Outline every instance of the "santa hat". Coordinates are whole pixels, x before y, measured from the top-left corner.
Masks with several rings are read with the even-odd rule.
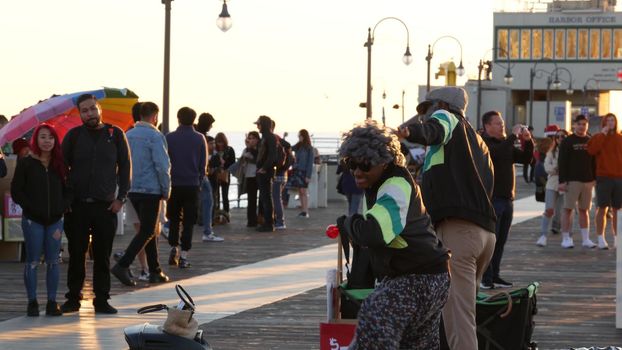
[[[546,126],[544,130],[544,135],[548,137],[549,136],[555,136],[558,131],[560,130],[559,126],[555,125],[556,124],[553,124]]]

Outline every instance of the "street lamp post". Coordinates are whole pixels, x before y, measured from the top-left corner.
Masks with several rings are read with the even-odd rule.
[[[165,6],[165,27],[164,50],[164,62],[163,85],[162,119],[162,133],[166,134],[170,131],[169,126],[170,122],[169,117],[170,78],[170,41],[171,19],[171,2],[174,0],[160,0]],[[223,0],[223,5],[222,10],[217,20],[217,25],[224,33],[232,27],[232,22],[228,12],[226,0]]]
[[[481,82],[482,78],[481,77],[482,71],[486,68],[487,72],[492,72],[492,62],[489,60],[485,61],[481,58],[478,65],[478,85],[477,92],[478,90],[477,101],[477,106],[476,125],[478,130],[480,126],[481,110],[482,89]],[[510,66],[509,56],[505,50],[501,48],[494,47],[488,51],[499,50],[506,53],[507,58],[508,56],[507,65],[507,69],[506,73],[504,77],[504,82],[508,85],[512,84],[513,78]],[[487,74],[486,80],[490,79],[489,75]]]
[[[459,65],[456,70],[457,76],[464,76],[465,70],[463,64],[463,49],[461,44],[459,40],[454,37],[449,35],[445,35],[440,37],[434,41],[434,43],[428,46],[428,50],[427,55],[425,58],[427,62],[427,78],[426,91],[429,92],[430,90],[430,78],[431,60],[433,57],[433,51],[434,47],[438,41],[445,38],[449,38],[455,40],[458,44],[460,48],[460,61]]]
[[[382,22],[390,19],[399,21],[403,25],[406,30],[407,37],[406,46],[406,50],[404,55],[402,59],[404,64],[409,65],[412,61],[412,56],[409,49],[409,32],[408,28],[405,23],[401,20],[395,17],[385,17],[377,22],[373,28],[374,29],[368,28],[368,36],[367,40],[364,45],[367,49],[367,72],[366,95],[366,119],[372,119],[372,96],[371,73],[371,60],[372,56],[371,51],[373,43],[374,43],[375,31],[378,25]]]
[[[587,107],[587,102],[588,86],[590,82],[594,82],[596,85],[596,89],[598,90],[600,89],[599,85],[600,81],[596,79],[592,78],[590,78],[584,83],[582,92],[583,98],[583,107]]]
[[[572,86],[572,75],[568,68],[555,66],[555,69],[549,75],[547,79],[547,98],[546,125],[549,125],[550,121],[550,87],[552,83],[554,89],[558,89],[561,85],[558,75],[558,71],[562,70],[566,71],[569,76],[568,87],[566,90],[566,95],[572,95],[574,92]]]
[[[561,85],[558,75],[558,70],[563,70],[567,72],[570,78],[569,81],[569,86],[566,92],[569,96],[573,94],[572,85],[572,76],[571,72],[567,69],[563,67],[558,67],[554,61],[546,60],[537,61],[531,69],[530,67],[530,79],[529,102],[529,117],[528,124],[531,125],[533,124],[533,109],[534,91],[533,82],[535,77],[539,72],[541,75],[537,77],[542,77],[542,73],[547,75],[547,102],[546,121],[546,125],[549,125],[550,111],[549,112],[550,98],[550,85],[552,84],[555,89],[559,88]],[[551,63],[555,66],[552,72],[548,72],[543,70],[536,70],[538,63]],[[553,75],[553,79],[549,84],[549,80]]]

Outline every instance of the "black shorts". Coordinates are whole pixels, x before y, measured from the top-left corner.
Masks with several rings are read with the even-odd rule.
[[[598,207],[612,207],[617,209],[622,206],[622,178],[601,177],[597,177],[596,182],[596,203]]]

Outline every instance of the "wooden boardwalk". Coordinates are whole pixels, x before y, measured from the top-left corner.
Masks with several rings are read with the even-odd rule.
[[[540,345],[540,349],[567,349],[571,347],[590,346],[622,345],[622,330],[615,329],[615,250],[603,251],[582,249],[564,250],[559,246],[560,236],[550,236],[548,248],[535,247],[540,225],[539,217],[513,226],[502,265],[502,276],[520,286],[538,280],[542,285],[538,295],[538,313],[535,317],[536,327],[533,339]],[[175,282],[187,278],[326,245],[331,242],[324,236],[323,230],[345,209],[344,203],[330,203],[330,208],[311,211],[311,219],[296,218],[296,210],[286,210],[288,230],[271,233],[258,233],[245,227],[244,210],[233,210],[233,224],[217,227],[216,232],[227,240],[221,243],[200,243],[200,226],[195,229],[194,245],[190,257],[193,267],[186,270],[163,267]],[[323,288],[317,288],[290,298],[233,315],[202,325],[209,343],[216,349],[319,349],[319,324],[325,317],[325,292]],[[0,320],[24,315],[26,302],[21,273],[24,264],[15,262],[0,263]],[[115,251],[124,247],[132,236],[128,227],[125,235],[116,237]],[[122,285],[113,278],[113,294],[125,293],[135,289]],[[66,264],[62,264],[59,301],[64,293]],[[532,189],[519,182],[519,198],[532,194]],[[161,261],[167,262],[168,244],[160,242]],[[40,302],[45,300],[45,284],[42,273],[40,279]],[[87,298],[91,297],[88,286],[85,290]],[[141,283],[140,288],[148,287],[147,283]]]

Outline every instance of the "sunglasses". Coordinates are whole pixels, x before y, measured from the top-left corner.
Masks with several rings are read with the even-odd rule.
[[[360,171],[366,172],[370,171],[372,167],[372,164],[366,161],[364,162],[359,162],[355,160],[349,158],[344,160],[344,165],[352,172],[353,172],[357,169],[362,170]]]

